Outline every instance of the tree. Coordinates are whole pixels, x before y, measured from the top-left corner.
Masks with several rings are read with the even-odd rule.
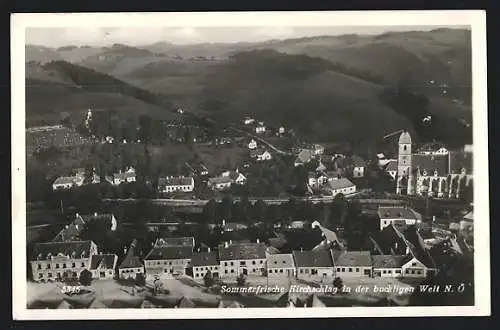
[[[343,286],[343,281],[340,277],[336,277],[333,282],[333,286],[339,290],[341,290],[342,289],[344,285]]]
[[[240,273],[240,274],[237,278],[237,285],[240,286],[244,286],[246,282],[246,279],[244,275],[242,274],[244,273]]]
[[[89,270],[85,269],[80,273],[80,277],[79,280],[81,284],[85,286],[89,286],[91,284],[92,280],[92,274]]]
[[[140,274],[137,274],[135,280],[135,284],[139,286],[144,286],[146,283],[145,277],[142,273],[138,273]]]
[[[203,278],[205,286],[207,287],[211,287],[213,285],[214,281],[212,274],[210,270],[208,270]]]

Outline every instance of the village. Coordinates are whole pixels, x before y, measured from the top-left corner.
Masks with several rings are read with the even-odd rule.
[[[457,258],[473,261],[472,146],[466,146],[461,150],[448,150],[444,145],[434,149],[417,147],[406,129],[391,133],[384,138],[392,139],[397,153],[392,157],[381,153],[360,156],[354,152],[343,153],[318,143],[296,143],[289,148],[278,147],[275,142],[294,134],[284,127],[270,128],[263,122],[246,116],[238,125],[225,129],[233,135],[207,138],[184,134],[177,143],[201,143],[220,146],[238,144],[244,155],[219,167],[210,166],[201,160],[185,162],[168,173],[159,173],[154,179],[127,163],[116,172],[104,173],[96,166],[72,169],[67,174],[58,176],[50,185],[55,196],[64,196],[87,186],[105,186],[108,201],[132,201],[144,197],[137,191],[124,195],[124,187],[142,184],[148,191],[148,200],[166,204],[206,206],[228,197],[233,204],[243,200],[282,207],[292,199],[311,204],[345,203],[348,213],[358,205],[358,213],[335,227],[324,219],[314,217],[281,219],[266,224],[265,216],[259,218],[267,229],[247,234],[258,222],[239,223],[234,215],[230,218],[211,216],[211,220],[203,225],[211,233],[203,237],[179,229],[179,225],[163,219],[148,219],[149,234],[147,239],[139,232],[120,247],[120,253],[103,245],[102,232],[117,232],[126,225],[122,219],[110,213],[79,214],[77,209],[67,225],[50,241],[34,241],[29,256],[28,276],[34,285],[71,282],[91,288],[99,283],[119,283],[133,288],[127,295],[158,303],[171,301],[167,292],[186,285],[211,299],[217,296],[217,307],[222,304],[220,285],[239,287],[261,285],[277,285],[288,288],[299,283],[314,286],[328,284],[338,288],[365,283],[382,286],[388,283],[415,286],[450,271],[450,260]],[[92,137],[84,143],[113,144],[141,144],[140,138],[132,141],[110,136]],[[429,202],[457,205],[451,213],[429,211]],[[92,127],[93,113],[88,109],[84,123],[87,128]],[[425,206],[418,210],[412,204],[421,200]],[[368,213],[370,221],[359,220],[359,227],[353,224]],[[101,236],[88,229],[98,226]],[[301,241],[309,234],[309,244]],[[177,302],[189,296],[184,292]],[[142,296],[140,290],[152,292]],[[184,110],[179,109],[178,114],[185,115]],[[289,307],[298,303],[288,302]]]

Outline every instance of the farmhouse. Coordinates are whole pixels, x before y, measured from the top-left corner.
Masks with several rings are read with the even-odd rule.
[[[195,252],[192,257],[193,277],[196,279],[202,279],[209,270],[214,278],[219,278],[219,271],[220,263],[218,259],[218,254],[215,252],[209,250],[208,252]]]
[[[124,172],[123,173],[120,169],[120,172],[114,174],[112,178],[112,184],[115,185],[119,185],[123,183],[128,183],[135,182],[136,180],[136,172],[134,168],[130,167]]]
[[[158,189],[160,192],[167,193],[179,191],[184,192],[192,192],[194,189],[194,181],[193,177],[175,176],[171,176],[167,177],[163,177],[159,178],[158,185]]]
[[[272,157],[271,153],[263,148],[259,148],[251,150],[250,151],[250,157],[256,159],[257,161],[261,161],[270,160]]]
[[[264,274],[265,270],[266,254],[266,246],[261,243],[236,243],[230,244],[227,242],[219,248],[220,266],[220,277],[237,276],[240,274],[247,275],[256,275],[260,276]]]
[[[145,267],[147,276],[160,275],[168,276],[179,275],[187,275],[187,269],[191,267],[191,259],[193,254],[193,250],[191,246],[161,246],[159,247],[154,247],[145,258]]]
[[[321,251],[294,251],[292,252],[297,270],[297,278],[308,279],[313,276],[322,278],[333,276],[334,272],[334,265],[330,251]]]
[[[364,173],[366,165],[366,162],[360,157],[356,155],[353,155],[351,158],[353,166],[352,174],[354,178],[360,178],[364,177]]]
[[[115,270],[117,263],[118,256],[114,254],[97,254],[91,256],[90,261],[90,270],[94,279],[113,279],[115,274]]]
[[[347,195],[352,194],[356,192],[356,186],[351,181],[346,178],[339,178],[341,179],[329,180],[322,188],[327,190],[332,196],[335,196],[341,193],[342,194]]]
[[[419,216],[414,210],[410,208],[405,206],[392,207],[387,207],[379,206],[377,213],[380,220],[380,231],[386,227],[391,224],[393,224],[397,227],[401,228],[405,228],[411,225],[415,225],[420,222]]]
[[[160,247],[179,246],[188,246],[194,249],[195,243],[194,237],[168,237],[166,238],[159,238],[155,241],[154,246],[155,247]]]
[[[125,257],[118,268],[118,274],[120,278],[126,278],[124,279],[130,278],[135,279],[138,274],[144,274],[144,266],[137,255],[135,250],[137,247],[137,241],[138,240],[134,239],[131,244],[129,249],[124,249]]]
[[[345,251],[335,256],[335,276],[338,276],[342,278],[347,277],[370,277],[372,274],[372,262],[371,255],[369,251]]]
[[[267,258],[267,269],[268,277],[296,277],[296,269],[294,259],[292,254],[269,254]]]

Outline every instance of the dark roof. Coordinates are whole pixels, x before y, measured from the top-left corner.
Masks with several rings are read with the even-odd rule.
[[[380,219],[395,219],[397,218],[402,219],[418,219],[418,217],[411,208],[405,207],[384,207],[380,206],[378,209],[377,213]]]
[[[266,258],[266,246],[262,243],[238,243],[227,246],[229,247],[221,247],[219,251],[220,256],[220,260],[234,260],[257,259],[262,259]]]
[[[371,258],[373,258],[373,267],[376,268],[399,268],[402,266],[412,258],[405,255],[375,255]]]
[[[102,267],[106,269],[114,269],[115,265],[116,265],[117,255],[113,254],[102,254],[97,255],[93,255],[91,256],[90,265],[90,269],[97,269],[98,267]]]
[[[346,178],[342,178],[338,179],[335,179],[328,182],[329,186],[329,188],[333,189],[333,190],[346,188],[355,186],[354,183],[353,183]]]
[[[133,240],[133,241],[130,246],[124,259],[121,263],[119,267],[120,269],[127,268],[134,268],[143,267],[143,265],[138,256],[135,255],[135,249],[137,244],[137,240]]]
[[[333,261],[331,257],[330,251],[293,251],[292,253],[294,257],[295,263],[297,267],[333,267]]]
[[[412,154],[412,163],[413,167],[418,168],[422,173],[425,169],[427,171],[427,175],[434,175],[434,171],[437,169],[438,175],[446,175],[448,172],[448,155],[442,155],[420,154]]]
[[[191,262],[193,267],[202,266],[208,266],[217,265],[219,264],[217,252],[194,252],[192,256],[192,262]]]
[[[82,217],[77,214],[76,215],[75,220],[60,231],[53,240],[54,242],[59,241],[59,242],[68,241],[73,241],[78,240],[78,237],[81,232],[84,228],[84,226],[86,222]]]
[[[33,253],[31,260],[42,260],[46,259],[51,256],[63,255],[72,258],[86,258],[90,256],[91,241],[74,241],[70,242],[58,242],[38,243],[34,244]]]
[[[267,258],[267,267],[270,268],[294,268],[295,266],[294,260],[292,254],[270,254]]]
[[[148,254],[144,260],[162,260],[183,259],[189,259],[193,256],[192,246],[168,246],[166,247],[154,247]]]
[[[383,254],[405,254],[408,246],[410,249],[408,242],[402,233],[392,224],[387,226],[380,231],[375,233],[371,238],[375,249],[378,253]]]
[[[463,167],[468,174],[472,174],[473,168],[473,154],[468,152],[462,151],[449,151],[449,173],[460,173]]]
[[[194,247],[194,238],[192,237],[168,237],[166,238],[158,238],[155,243],[155,247],[180,246],[189,246]]]
[[[396,160],[390,160],[385,166],[385,171],[397,171],[398,169],[398,161]]]
[[[296,162],[302,162],[302,163],[310,161],[314,156],[314,151],[310,149],[302,149],[297,156],[297,158]]]
[[[366,165],[366,163],[360,156],[354,155],[351,158],[352,162],[355,167],[365,167]]]
[[[372,265],[371,255],[369,251],[346,251],[338,256],[335,262],[335,266],[362,266],[371,267]]]
[[[160,177],[158,181],[158,185],[161,186],[183,186],[192,185],[194,182],[193,177]]]

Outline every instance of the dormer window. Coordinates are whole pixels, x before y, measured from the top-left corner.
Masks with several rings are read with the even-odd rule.
[[[434,176],[438,176],[438,172],[436,169],[434,172]]]
[[[427,176],[427,171],[425,170],[423,170],[423,176]]]
[[[466,169],[464,168],[462,168],[461,171],[462,174],[466,174]]]

